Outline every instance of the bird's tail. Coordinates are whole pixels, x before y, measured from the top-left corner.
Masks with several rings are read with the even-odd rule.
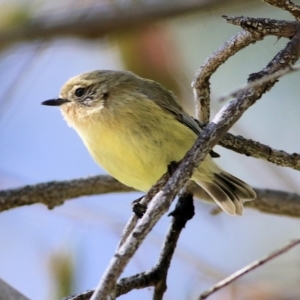
[[[242,215],[243,211],[243,202],[252,200],[256,198],[256,194],[254,190],[247,184],[241,180],[234,176],[220,169],[219,170],[217,170],[221,172],[215,172],[212,177],[210,181],[203,180],[202,176],[197,177],[197,170],[193,177],[193,178],[197,183],[199,185],[209,194],[222,209],[222,210],[231,215]]]

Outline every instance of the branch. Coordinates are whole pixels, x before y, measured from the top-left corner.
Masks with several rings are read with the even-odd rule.
[[[97,176],[66,181],[55,181],[33,185],[28,185],[20,188],[0,191],[0,212],[3,211],[21,206],[39,203],[45,204],[50,209],[63,204],[67,200],[83,196],[109,193],[114,192],[122,192],[133,191],[133,189],[122,184],[110,176],[101,175]]]
[[[225,15],[221,16],[230,24],[237,25],[241,27],[245,30],[252,33],[259,34],[264,36],[271,35],[279,37],[292,38],[290,37],[294,36],[299,29],[299,23],[291,21],[279,20],[267,18],[253,18],[241,16],[239,17],[229,17]]]
[[[282,254],[286,252],[300,243],[300,239],[299,239],[290,243],[284,247],[276,251],[261,259],[256,261],[236,272],[223,280],[216,284],[206,291],[202,293],[198,299],[200,300],[205,299],[212,294],[222,288],[228,285],[239,278],[251,271],[271,260]]]
[[[3,300],[29,300],[29,298],[28,298],[23,295],[18,291],[1,279],[0,280],[0,299]]]
[[[56,181],[27,186],[15,189],[0,191],[0,211],[2,211],[26,205],[30,205],[38,203],[44,204],[51,209],[64,203],[64,201],[83,196],[92,195],[121,192],[129,192],[134,190],[120,183],[110,176],[102,175],[83,179],[78,179],[67,181]],[[300,196],[296,194],[292,193],[274,190],[255,189],[258,198],[254,201],[244,203],[248,207],[267,213],[292,217],[300,217]],[[118,248],[122,245],[136,224],[138,220],[134,214],[125,228]],[[213,202],[212,198],[199,187],[197,187],[195,197]],[[144,204],[148,203],[145,200]]]
[[[222,102],[229,99],[230,98],[237,97],[239,93],[246,89],[253,88],[260,85],[260,84],[265,83],[269,81],[274,79],[278,79],[278,78],[291,73],[298,72],[300,71],[300,66],[299,64],[295,66],[289,66],[286,68],[278,71],[278,72],[271,74],[270,75],[257,80],[249,83],[240,88],[237,89],[224,96],[220,97],[218,101],[221,102]]]
[[[156,2],[154,3],[150,2],[139,5],[133,4],[125,7],[120,5],[106,5],[96,6],[86,9],[72,9],[72,14],[69,10],[65,13],[60,13],[56,12],[53,16],[46,16],[30,19],[17,25],[10,29],[0,31],[0,46],[6,46],[13,43],[24,41],[42,40],[68,36],[74,36],[82,38],[98,38],[116,31],[126,30],[141,26],[147,23],[196,11],[215,4],[224,2],[224,0],[214,0],[212,1],[201,0],[197,1],[176,1],[170,5],[168,1]]]
[[[245,202],[245,206],[251,208],[258,210],[265,213],[280,215],[292,217],[300,217],[300,196],[294,193],[290,193],[282,191],[271,190],[267,189],[254,189],[257,194],[257,198],[255,201],[251,201]]]
[[[237,34],[211,54],[202,65],[196,73],[195,77],[192,83],[196,103],[196,107],[197,117],[201,123],[205,125],[208,124],[210,117],[210,78],[220,66],[232,56],[242,49],[246,47],[250,44],[255,42],[263,38],[263,36],[249,33],[248,31],[243,31]]]
[[[288,0],[262,0],[265,2],[269,4],[279,8],[285,10],[289,12],[299,21],[300,19],[300,6],[294,4],[292,1]]]
[[[169,178],[168,173],[165,173],[158,181],[147,193],[139,203],[144,206],[146,207],[152,199],[163,187]],[[130,234],[136,225],[139,219],[135,213],[134,213],[126,224],[124,229],[119,243],[117,247],[118,251],[122,245],[123,245]]]
[[[278,150],[271,148],[271,147],[249,139],[245,139],[244,137],[240,136],[236,136],[230,133],[226,133],[226,134],[219,143],[219,145],[236,152],[242,154],[265,160],[267,161],[283,167],[288,167],[300,171],[300,154],[296,153],[290,154],[282,150]],[[205,126],[196,119],[194,119],[203,130]],[[257,79],[254,83],[260,82],[260,84],[268,81]],[[277,76],[266,76],[271,80],[277,78]],[[238,94],[245,89],[239,89],[238,92],[233,92]],[[249,84],[246,88],[250,88],[253,84]],[[298,67],[297,70],[300,70]]]
[[[224,137],[219,144],[224,147],[228,149],[232,150],[238,153],[257,158],[262,159],[275,164],[284,167],[288,167],[300,171],[300,154],[294,153],[290,154],[282,150],[278,150],[274,149],[269,146],[257,142],[250,139],[246,139],[241,136],[234,136],[233,134],[227,133]]]
[[[189,193],[188,186],[187,190],[182,192],[179,196],[177,204],[174,211],[168,215],[173,217],[171,223],[170,228],[164,242],[162,250],[157,265],[153,268],[154,274],[156,273],[160,275],[158,281],[155,285],[153,300],[158,300],[162,299],[165,292],[167,288],[167,276],[170,265],[180,234],[185,227],[187,223],[194,215],[193,195]]]
[[[166,199],[162,199],[163,192],[159,192],[151,201],[146,212],[139,222],[132,231],[125,241],[117,251],[114,256],[111,260],[100,281],[96,289],[91,298],[91,300],[95,300],[106,299],[114,290],[117,280],[127,264],[141,244],[144,239],[163,214],[167,211],[174,197]]]

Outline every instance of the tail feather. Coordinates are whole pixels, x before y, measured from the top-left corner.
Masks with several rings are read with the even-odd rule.
[[[241,180],[230,174],[223,171],[219,173],[215,173],[212,181],[195,180],[215,201],[225,212],[231,215],[242,215],[243,211],[243,202],[248,201],[254,199],[256,195],[253,189],[247,184]]]
[[[231,182],[225,182],[221,176],[215,175],[214,183],[223,189],[224,193],[228,196],[233,203],[235,208],[235,212],[234,214],[242,215],[243,211],[243,203],[240,198],[232,187],[231,184]]]
[[[216,174],[214,176],[219,178],[236,194],[238,198],[244,201],[248,201],[252,200],[256,198],[256,194],[254,190],[248,184],[236,177],[224,171],[220,172],[222,173]]]
[[[201,181],[197,181],[197,184],[199,184],[215,201],[222,209],[222,210],[231,215],[235,215],[237,210],[236,207],[236,201],[232,201],[232,200],[226,192],[216,183],[212,181],[213,182]]]

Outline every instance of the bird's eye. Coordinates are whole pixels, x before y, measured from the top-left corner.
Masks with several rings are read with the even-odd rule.
[[[83,96],[85,92],[85,88],[77,88],[75,91],[75,95],[78,97],[82,97]]]
[[[106,92],[102,94],[102,99],[105,100],[107,99],[109,95],[108,92]]]

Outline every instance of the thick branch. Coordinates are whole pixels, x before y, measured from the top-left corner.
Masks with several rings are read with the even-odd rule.
[[[0,300],[29,300],[29,298],[28,298],[23,295],[18,291],[1,279],[0,280]]]
[[[16,189],[0,191],[0,211],[1,211],[25,205],[29,205],[38,203],[42,203],[51,208],[60,205],[65,201],[74,198],[89,195],[94,195],[110,193],[134,191],[130,188],[125,186],[109,176],[97,176],[84,179],[79,179],[61,182],[57,181],[28,186]],[[244,203],[246,206],[263,212],[294,217],[300,217],[300,196],[296,194],[292,193],[274,190],[255,189],[258,198],[254,201]],[[121,246],[137,223],[137,218],[133,216],[134,221],[130,225],[124,232],[124,236],[121,240]],[[201,199],[213,201],[208,194],[198,186],[196,196]],[[238,150],[240,146],[234,145]],[[143,203],[147,204],[148,200]],[[239,140],[241,138],[235,137]]]
[[[141,205],[147,206],[153,197],[160,191],[167,181],[169,177],[168,174],[164,174],[158,181],[147,193],[140,202]],[[120,241],[118,245],[117,250],[121,249],[120,248],[125,242],[128,237],[129,236],[136,225],[138,221],[138,216],[134,213],[126,224],[121,237]]]
[[[0,191],[0,212],[17,207],[39,203],[45,204],[50,210],[56,206],[63,204],[65,200],[89,195],[104,194],[114,192],[123,192],[132,191],[132,189],[120,183],[115,179],[109,176],[102,175],[91,177],[78,179],[67,181],[55,181],[33,185],[28,185],[20,188]]]
[[[176,1],[170,5],[168,1],[143,3],[139,6],[134,3],[130,6],[105,5],[97,6],[87,9],[72,10],[72,15],[68,11],[65,13],[57,13],[52,16],[45,16],[29,20],[25,23],[20,24],[11,29],[0,32],[0,45],[3,46],[22,41],[28,41],[40,39],[44,40],[66,36],[74,36],[84,38],[97,38],[110,33],[122,30],[126,30],[141,26],[146,23],[197,11],[197,10],[224,1],[220,0],[206,1],[208,0],[202,0],[198,1]]]
[[[111,260],[98,285],[91,299],[91,300],[95,300],[106,299],[114,290],[115,285],[117,280],[127,264],[130,260],[144,239],[163,214],[167,211],[174,197],[166,200],[161,197],[164,192],[159,192],[151,201],[146,212],[139,222],[135,227],[122,245],[117,251],[114,256]]]
[[[245,206],[258,210],[265,213],[287,216],[292,217],[300,217],[300,197],[298,194],[266,189],[255,189],[258,198],[254,201],[245,202]]]

